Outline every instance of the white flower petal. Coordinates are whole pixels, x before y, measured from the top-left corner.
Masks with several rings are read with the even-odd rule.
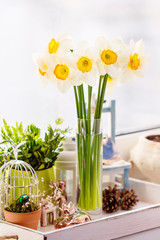
[[[125,69],[127,70],[123,70],[119,72],[118,78],[120,82],[125,83],[129,82],[136,79],[136,75],[135,75],[134,71],[127,68]]]
[[[118,54],[118,63],[120,67],[127,67],[130,60],[130,58],[127,50],[125,49],[124,48],[122,52]]]
[[[57,78],[57,86],[59,90],[63,93],[65,93],[71,86],[70,82],[67,80],[58,80]]]
[[[109,45],[108,41],[104,38],[102,37],[98,37],[95,41],[95,47],[100,50],[108,49]]]
[[[84,74],[82,75],[84,75],[83,80],[84,82],[90,86],[95,86],[96,83],[98,78],[97,69],[95,68],[91,70],[91,71]]]
[[[142,39],[138,41],[135,45],[135,52],[139,54],[140,55],[142,55],[144,52],[144,41]]]
[[[64,39],[64,40],[60,42],[59,47],[58,51],[59,50],[62,54],[64,50],[65,53],[65,51],[70,52],[71,49],[72,51],[74,47],[73,40],[71,39]]]
[[[112,77],[110,78],[114,78],[113,79],[117,78],[119,72],[118,65],[105,65],[104,67],[107,74],[108,74]]]
[[[72,85],[74,86],[78,86],[82,84],[83,82],[83,80],[81,76],[80,72],[78,72],[74,70],[72,70],[69,76],[69,80]]]
[[[63,63],[64,63],[70,67],[75,69],[76,68],[76,64],[73,53],[67,53],[69,54],[65,54],[63,57]]]
[[[95,48],[91,47],[89,48],[87,48],[85,52],[86,56],[91,59],[95,61],[96,61],[98,57],[98,53],[96,52]]]
[[[39,68],[44,69],[44,65],[43,67],[46,58],[45,57],[42,53],[38,54],[39,53],[33,55],[33,60],[34,62]]]
[[[57,82],[57,80],[54,74],[53,73],[50,75],[49,82],[52,84],[56,84]]]
[[[125,45],[122,38],[120,37],[118,38],[112,39],[111,42],[113,50],[117,51],[121,51],[122,47],[123,49]]]
[[[76,46],[75,51],[77,55],[85,56],[86,52],[86,51],[89,47],[89,45],[87,41],[83,41],[79,42]]]
[[[129,48],[131,53],[133,53],[135,49],[135,43],[133,39],[130,40]]]
[[[106,92],[107,95],[111,95],[115,90],[118,86],[119,82],[118,79],[113,79],[112,81],[108,81],[107,83]]]
[[[149,62],[149,57],[147,56],[141,56],[140,59],[140,67],[143,68],[148,66]]]
[[[142,73],[141,69],[136,69],[138,70],[134,71],[135,75],[139,76],[140,77],[144,77],[143,73]]]
[[[100,59],[98,59],[96,63],[97,63],[97,67],[100,75],[105,75],[106,73],[104,66],[104,65]]]
[[[40,58],[41,60],[41,55],[43,54],[37,53],[36,53],[32,55],[33,62],[37,65],[39,65],[41,61]]]
[[[49,80],[46,76],[42,76],[39,72],[38,74],[43,88],[44,87],[45,88],[49,82]]]

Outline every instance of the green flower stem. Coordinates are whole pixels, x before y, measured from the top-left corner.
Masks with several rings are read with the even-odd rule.
[[[91,103],[92,91],[92,87],[88,86],[88,101],[87,118],[87,126],[86,143],[86,150],[87,148],[86,155],[86,163],[87,161],[86,170],[86,186],[87,190],[86,199],[86,210],[90,210],[91,194],[91,165],[92,161],[91,156]]]
[[[74,91],[76,104],[77,116],[78,119],[79,117],[79,107],[78,98],[76,86],[74,86]]]
[[[83,85],[80,86],[82,101],[82,106],[84,117],[85,120],[86,118],[86,108],[85,103],[84,92]]]
[[[88,121],[89,119],[91,120],[91,103],[92,91],[92,87],[90,86],[88,86],[88,102],[87,117]],[[89,121],[88,122],[89,126],[88,124],[88,132],[90,132],[90,125],[91,121]]]
[[[85,130],[84,129],[85,135],[83,141],[83,146],[84,152],[83,150],[84,156],[83,154],[84,168],[84,175],[85,183],[84,181],[85,195],[85,209],[88,210],[90,209],[90,205],[89,207],[90,201],[90,162],[89,155],[90,141],[89,143],[90,136],[89,138],[90,132],[88,130],[88,126],[90,122],[90,119],[86,119],[86,108],[84,94],[83,85],[79,86],[81,87],[82,105],[83,111],[84,116]]]
[[[99,135],[98,136],[98,142],[97,146],[98,144],[97,159],[97,179],[98,183],[97,192],[97,206],[100,207],[101,207],[102,203],[102,189],[100,188],[99,187],[101,183],[100,183],[102,171],[101,166],[101,155],[102,139],[102,134],[101,134]]]
[[[102,81],[104,77],[105,76],[100,76],[99,82],[98,93],[96,104],[95,111],[94,119],[98,119],[99,111],[100,98],[101,88]]]
[[[92,178],[93,176],[92,183],[92,200],[93,202],[92,209],[96,209],[97,207],[97,137],[95,134],[94,139],[94,145],[93,160],[93,171]]]
[[[80,182],[81,188],[81,194],[80,198],[81,208],[84,208],[85,210],[86,197],[87,196],[86,192],[88,192],[86,188],[87,184],[86,183],[86,175],[87,177],[86,170],[86,164],[87,166],[86,157],[86,143],[85,136],[83,132],[85,131],[86,133],[86,116],[85,101],[84,96],[83,85],[81,85],[76,88],[78,88],[79,102],[79,106],[80,112],[79,116],[80,126],[79,132],[80,144],[78,147],[80,151],[79,161],[81,162],[79,168],[80,166],[79,172],[81,172]],[[85,121],[82,120],[85,119]]]
[[[101,207],[102,203],[100,184],[101,174],[101,154],[102,136],[100,127],[101,121],[100,122],[102,111],[105,91],[106,89],[108,75],[103,76],[100,76],[95,112],[93,125],[93,129],[91,131],[91,107],[92,87],[88,86],[88,101],[87,112],[86,109],[84,93],[83,85],[74,88],[76,102],[78,122],[77,144],[78,158],[79,175],[80,187],[80,193],[78,205],[81,209],[90,210],[95,210]]]
[[[80,204],[83,209],[84,207],[83,205],[84,201],[83,197],[84,195],[84,185],[83,181],[84,169],[82,158],[83,154],[82,141],[82,137],[81,139],[80,134],[77,134],[77,142],[78,158],[78,164],[79,174],[80,182],[81,194],[79,200],[79,204]],[[74,91],[76,103],[77,115],[78,120],[81,116],[82,119],[82,106],[79,100],[78,99],[78,95],[79,93],[79,99],[81,99],[81,93],[79,88],[78,90],[78,94],[77,95],[77,90],[75,86],[74,87]],[[80,133],[81,129],[81,124],[79,120],[78,122],[78,133]]]
[[[82,97],[81,90],[81,86],[76,87],[78,88],[79,104],[79,118],[82,119],[83,117],[83,113],[82,106],[83,108],[82,101]]]
[[[100,166],[101,166],[100,162],[100,158],[102,139],[102,135],[99,135],[100,131],[100,120],[97,125],[97,120],[93,125],[93,131],[95,134],[92,143],[92,147],[91,154],[94,155],[93,162],[93,169],[92,178],[93,182],[92,199],[94,199],[93,202],[93,209],[95,209],[99,207],[101,207],[101,196],[99,190],[100,178],[101,170]],[[96,104],[94,119],[101,119],[101,117],[103,106],[104,97],[106,89],[108,74],[107,74],[103,77],[104,76],[100,76],[98,91],[98,94]],[[102,82],[103,79],[103,84]]]
[[[78,163],[79,175],[80,179],[83,179],[83,172],[82,172],[83,170],[81,158],[81,151],[82,153],[80,138],[78,133],[77,135],[77,142],[78,156],[78,160],[79,158]],[[80,113],[79,104],[77,92],[76,86],[74,86],[74,90],[76,105],[77,114],[77,118],[79,119]],[[78,121],[78,132],[80,131],[80,124]],[[81,185],[81,190],[82,188],[82,183]]]
[[[100,119],[102,114],[103,105],[105,93],[107,84],[108,76],[110,75],[106,74],[104,77],[101,91],[101,95],[100,99],[99,110],[98,118]]]

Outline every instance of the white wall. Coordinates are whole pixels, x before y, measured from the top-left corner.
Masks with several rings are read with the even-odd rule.
[[[11,124],[17,121],[22,121],[25,123],[33,122],[44,128],[47,123],[52,123],[58,113],[65,121],[65,126],[75,127],[75,106],[72,88],[66,95],[61,94],[57,89],[52,86],[43,89],[36,74],[35,67],[32,61],[32,53],[43,50],[43,48],[50,40],[54,36],[59,32],[63,30],[68,30],[77,41],[84,39],[93,42],[97,35],[102,35],[108,38],[122,36],[127,43],[132,36],[136,40],[143,38],[146,44],[146,52],[151,58],[149,67],[144,71],[145,77],[137,82],[128,84],[118,89],[112,97],[117,99],[117,128],[120,129],[138,127],[142,128],[150,125],[159,124],[160,114],[160,107],[158,103],[160,99],[160,83],[159,79],[160,73],[159,63],[160,49],[160,35],[159,31],[160,15],[160,2],[157,0],[152,1],[148,0],[135,1],[127,0],[86,0],[66,0],[1,0],[0,3],[0,93],[0,123],[2,123],[2,118],[6,118]]]

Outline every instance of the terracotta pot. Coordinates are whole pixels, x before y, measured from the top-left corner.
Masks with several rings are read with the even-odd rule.
[[[6,210],[4,210],[4,214],[5,218],[6,221],[12,223],[26,227],[31,228],[37,230],[39,220],[40,220],[41,213],[41,209],[38,210],[33,212],[25,213],[18,213],[10,212]]]
[[[160,184],[160,135],[153,135],[149,136],[142,136],[140,137],[138,142],[133,148],[130,153],[130,159],[132,163],[132,167],[131,176],[134,177],[141,179],[147,180],[152,182]]]

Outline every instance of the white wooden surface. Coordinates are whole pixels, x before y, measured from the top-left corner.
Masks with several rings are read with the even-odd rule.
[[[160,238],[160,228],[156,228],[154,229],[142,232],[128,236],[119,238],[114,239],[116,240],[151,240],[151,239],[155,240],[159,240]]]
[[[34,232],[26,229],[22,227],[14,226],[16,225],[0,222],[0,237],[4,236],[5,235],[9,236],[12,235],[18,235],[18,239],[21,240],[44,240],[44,236],[39,234],[39,233]]]
[[[133,213],[135,214],[123,215],[119,216],[115,218],[107,219],[105,219],[101,221],[95,222],[90,223],[92,224],[87,224],[59,231],[56,231],[53,235],[52,233],[48,234],[47,235],[47,239],[49,240],[53,239],[60,240],[68,239],[67,240],[71,239],[82,240],[82,239],[87,240],[108,240],[113,239],[140,232],[160,226],[160,208],[158,207],[153,209],[145,210],[140,213],[138,212]],[[152,218],[150,217],[154,215],[154,221],[150,219]]]
[[[131,237],[136,236],[135,234],[145,231],[149,229],[153,229],[159,227],[160,227],[160,187],[159,185],[133,179],[130,179],[130,187],[135,189],[140,199],[140,201],[137,206],[132,209],[134,210],[126,211],[122,211],[122,210],[117,213],[109,214],[103,214],[101,218],[88,223],[66,228],[60,230],[52,231],[52,226],[46,227],[48,228],[43,229],[43,233],[49,240],[52,239],[60,240],[64,239],[70,240],[68,239],[85,240],[105,240],[114,239],[127,236],[127,237]]]
[[[119,211],[118,213],[108,214],[103,214],[100,219],[95,220],[88,223],[78,225],[54,231],[52,226],[47,227],[42,229],[43,231],[28,230],[25,228],[19,227],[9,224],[9,225],[2,223],[0,225],[0,236],[8,234],[15,235],[13,234],[19,235],[19,240],[29,240],[27,239],[42,240],[44,236],[49,240],[53,239],[58,240],[68,240],[72,239],[81,240],[100,240],[123,239],[140,239],[139,236],[143,236],[144,232],[145,231],[160,227],[160,185],[149,183],[134,179],[130,179],[130,187],[135,189],[140,199],[140,201],[136,207],[132,210],[128,211]],[[139,235],[140,231],[142,233]]]

